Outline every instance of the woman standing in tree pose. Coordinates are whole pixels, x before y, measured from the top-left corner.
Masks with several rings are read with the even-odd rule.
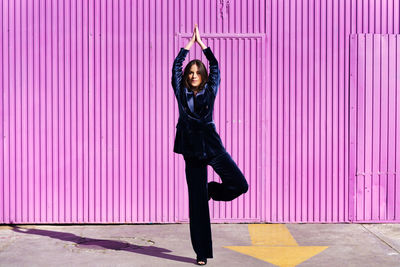
[[[201,40],[197,24],[196,24],[191,39],[185,47],[181,48],[173,63],[172,74],[172,84],[179,108],[179,116],[174,145],[174,152],[184,155],[186,179],[188,185],[189,203],[190,233],[192,245],[197,257],[197,264],[204,266],[207,262],[207,258],[213,258],[210,218],[208,202],[211,198],[216,201],[230,201],[247,192],[248,184],[243,174],[223,145],[212,118],[214,105],[220,82],[220,72],[217,61],[212,51]],[[208,74],[205,66],[201,61],[196,59],[189,62],[182,73],[182,65],[191,47],[196,42],[200,45],[204,54],[209,62],[210,73]],[[211,166],[221,179],[223,183],[211,182],[207,183],[207,165]]]

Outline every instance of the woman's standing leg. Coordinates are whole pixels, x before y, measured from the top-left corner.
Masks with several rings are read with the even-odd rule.
[[[188,186],[189,202],[190,233],[193,248],[198,257],[207,258],[213,258],[211,230],[208,201],[207,180],[207,163],[203,160],[185,158],[185,166],[186,178]]]
[[[229,153],[226,152],[211,159],[208,163],[220,177],[223,183],[211,182],[208,185],[208,189],[213,200],[222,201],[230,201],[247,192],[248,190],[248,184],[243,174],[231,157]]]

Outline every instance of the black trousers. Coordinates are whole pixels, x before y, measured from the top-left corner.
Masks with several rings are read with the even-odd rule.
[[[228,152],[225,152],[212,158],[202,160],[184,157],[185,161],[185,166],[186,178],[188,187],[189,203],[190,235],[193,248],[197,256],[205,258],[213,258],[212,240],[208,200],[208,193],[214,201],[230,201],[247,192],[248,188],[248,184],[243,174],[231,157]],[[207,165],[211,165],[215,172],[220,176],[222,183],[213,182],[207,183]]]

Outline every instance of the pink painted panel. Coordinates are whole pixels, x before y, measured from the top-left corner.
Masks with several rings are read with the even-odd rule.
[[[210,47],[218,60],[221,73],[221,82],[216,100],[213,118],[222,141],[225,147],[244,174],[249,184],[249,189],[247,193],[231,202],[210,201],[210,214],[213,222],[234,221],[260,221],[261,217],[259,201],[259,197],[262,193],[260,182],[263,179],[260,166],[264,166],[260,156],[264,153],[261,144],[261,131],[264,124],[262,120],[260,107],[264,106],[264,99],[260,97],[263,89],[262,80],[257,80],[257,74],[264,72],[261,55],[265,44],[265,36],[260,34],[238,34],[234,35],[224,34],[203,34],[203,38]],[[183,157],[181,156],[178,189],[180,193],[179,199],[181,203],[179,213],[179,221],[188,221],[188,200]],[[207,64],[207,60],[202,52],[200,46],[192,47],[184,63],[184,67],[190,60],[198,58]],[[176,51],[185,46],[192,35],[188,34],[177,34]],[[213,171],[212,167],[208,165],[208,179],[221,182],[217,174]]]
[[[398,76],[396,68],[398,64],[399,52],[397,45],[400,35],[362,34],[353,34],[351,38],[351,68],[350,99],[351,103],[350,122],[350,182],[351,192],[350,219],[357,222],[378,221],[400,221],[400,214],[398,208],[400,196],[398,177],[398,165],[396,161],[399,156],[399,139],[398,128],[399,122],[398,111],[399,107],[398,88]]]

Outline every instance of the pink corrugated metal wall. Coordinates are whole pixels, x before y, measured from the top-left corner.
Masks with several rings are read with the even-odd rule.
[[[350,40],[351,57],[350,80],[350,90],[351,94],[350,101],[350,159],[350,183],[353,188],[350,192],[353,197],[350,201],[351,209],[350,217],[355,221],[400,221],[400,181],[398,177],[400,166],[400,96],[399,92],[400,84],[400,35],[362,34],[353,34]]]
[[[218,130],[225,145],[249,181],[249,192],[231,203],[210,202],[212,221],[322,222],[373,221],[399,220],[399,192],[388,185],[400,183],[395,173],[399,166],[386,158],[394,173],[386,185],[391,191],[377,199],[373,196],[367,206],[359,204],[363,194],[355,174],[354,161],[362,151],[352,149],[350,119],[351,112],[350,61],[355,58],[350,49],[350,33],[396,34],[400,32],[400,7],[398,1],[385,0],[375,1],[316,0],[310,1],[247,1],[243,0],[169,1],[154,0],[148,1],[53,1],[49,0],[27,1],[3,0],[0,5],[0,104],[0,137],[0,223],[85,222],[170,222],[187,221],[187,197],[183,158],[172,152],[178,113],[170,82],[172,61],[197,22],[207,44],[212,48],[220,62],[222,79],[214,115]],[[365,208],[375,207],[386,204],[387,213],[370,216]],[[187,58],[204,58],[197,46]],[[397,135],[388,130],[387,144],[391,144]],[[398,125],[398,118],[388,116],[388,125]],[[209,169],[210,180],[218,180],[217,176]],[[381,204],[386,195],[392,198],[385,204]],[[385,164],[385,158],[380,158],[380,164]]]

